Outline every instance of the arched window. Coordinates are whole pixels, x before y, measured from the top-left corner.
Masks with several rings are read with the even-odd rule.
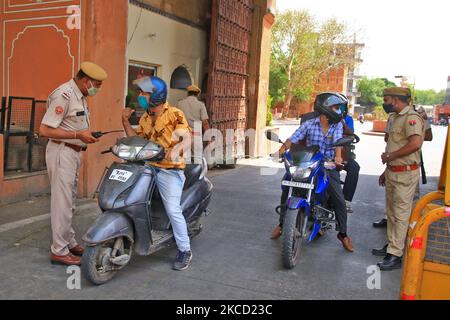
[[[172,75],[170,83],[170,88],[175,89],[181,89],[185,90],[188,86],[192,85],[192,81],[191,76],[189,72],[185,66],[179,66],[179,67],[175,69]]]

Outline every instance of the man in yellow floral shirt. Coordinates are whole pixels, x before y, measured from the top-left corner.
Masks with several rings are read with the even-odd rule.
[[[156,180],[157,186],[167,214],[170,220],[177,245],[178,251],[173,267],[176,270],[185,270],[189,267],[192,257],[186,221],[183,215],[180,203],[183,188],[185,181],[183,151],[190,149],[191,139],[190,128],[183,112],[167,104],[167,85],[163,80],[157,77],[144,77],[134,82],[141,91],[138,100],[139,105],[147,112],[141,118],[139,125],[136,131],[130,125],[129,120],[134,110],[127,108],[122,113],[122,123],[128,136],[140,136],[157,143],[164,147],[166,155],[163,161],[156,163],[148,163],[156,169],[157,176]]]

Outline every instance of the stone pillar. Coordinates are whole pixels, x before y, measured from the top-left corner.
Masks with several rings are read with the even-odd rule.
[[[104,83],[101,91],[95,98],[88,98],[91,116],[91,131],[106,131],[122,129],[121,118],[121,113],[125,103],[126,74],[127,62],[126,58],[128,23],[128,0],[114,0],[113,6],[110,0],[85,0],[83,4],[82,21],[82,40],[81,61],[90,61],[100,64],[108,73],[108,78]],[[107,149],[116,142],[117,138],[123,137],[123,134],[111,134],[101,138],[101,142],[91,146],[83,155],[83,161],[79,184],[79,196],[91,196],[95,191],[105,167],[110,165],[115,159],[112,155],[104,156],[99,153]]]
[[[263,0],[254,0],[254,11],[250,57],[248,92],[249,101],[248,112],[248,120],[247,129],[256,129],[257,135],[255,144],[249,144],[246,153],[252,157],[257,156],[264,156],[266,152],[263,146],[265,141],[260,141],[261,134],[266,126],[267,105],[269,85],[270,59],[271,47],[271,28],[275,20],[274,16],[268,9],[271,1]]]

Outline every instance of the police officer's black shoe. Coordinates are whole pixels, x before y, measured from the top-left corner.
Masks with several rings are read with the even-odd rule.
[[[383,257],[387,255],[387,250],[388,244],[387,244],[381,248],[376,248],[372,249],[372,254],[376,256],[381,256]]]
[[[402,258],[388,253],[382,262],[378,263],[378,265],[381,271],[389,271],[397,269],[401,269],[402,265]]]
[[[387,219],[384,218],[380,220],[373,223],[373,227],[376,228],[383,228],[387,227]]]

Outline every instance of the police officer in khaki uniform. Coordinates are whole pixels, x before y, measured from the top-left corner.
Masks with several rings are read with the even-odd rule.
[[[207,113],[206,107],[203,102],[199,101],[198,97],[201,92],[200,88],[194,85],[190,85],[192,86],[187,87],[188,95],[185,99],[179,101],[177,106],[185,115],[191,128],[194,130],[194,134],[197,133],[201,133],[201,128],[205,133],[209,128],[209,122],[208,124],[209,117]]]
[[[88,144],[97,143],[98,139],[94,138],[89,130],[90,126],[90,116],[86,98],[98,94],[103,82],[107,77],[107,73],[99,66],[90,62],[84,62],[75,78],[57,88],[49,97],[47,103],[47,111],[42,121],[40,129],[40,136],[50,138],[46,152],[46,158],[47,168],[51,185],[51,223],[52,231],[51,262],[66,265],[80,265],[81,261],[79,256],[83,254],[84,249],[75,241],[75,233],[72,227],[72,217],[75,205],[78,177],[81,160],[81,152],[86,150]]]
[[[192,129],[194,138],[193,140],[194,160],[199,162],[199,159],[203,158],[203,133],[210,129],[208,121],[209,117],[206,108],[205,104],[198,99],[201,92],[201,89],[195,85],[190,85],[192,86],[187,87],[188,95],[185,99],[179,101],[176,107],[183,112],[185,116],[188,121],[189,125]],[[206,154],[205,157],[209,159],[207,163],[211,162],[210,156]]]
[[[387,229],[388,244],[386,246],[386,256],[378,265],[382,271],[392,270],[401,268],[405,240],[412,208],[414,193],[420,177],[420,152],[424,139],[424,119],[416,112],[410,104],[411,100],[411,91],[407,88],[395,88],[387,88],[384,92],[384,107],[393,110],[386,150],[381,157],[383,164],[388,165],[385,171],[380,177],[380,185],[386,187],[386,210],[388,222]]]
[[[429,142],[433,141],[433,135],[431,126],[428,120],[428,116],[422,106],[414,110],[420,114],[424,120],[425,134],[424,141]],[[392,110],[387,109],[385,110],[389,115],[388,119],[387,124],[385,131],[385,142],[387,143],[389,136],[389,131],[391,128],[395,113],[391,113]],[[378,228],[383,228],[387,227],[387,218],[386,214],[383,218],[373,223],[373,227]],[[414,197],[414,201],[417,201],[420,197],[420,181],[416,188]],[[379,255],[379,249],[374,249],[373,252],[375,255]],[[384,247],[381,252],[384,256],[386,253],[386,248]]]

